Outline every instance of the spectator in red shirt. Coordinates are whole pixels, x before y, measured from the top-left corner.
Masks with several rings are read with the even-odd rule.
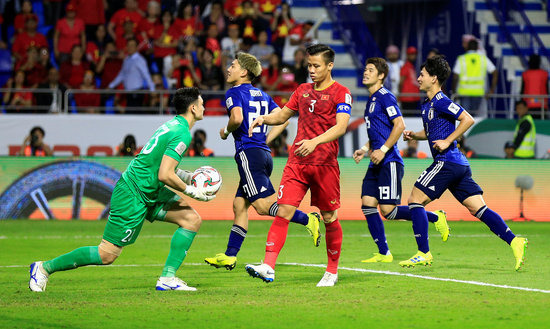
[[[154,1],[150,1],[147,7],[146,17],[142,18],[137,27],[137,31],[141,37],[147,44],[151,50],[155,37],[156,28],[161,25],[159,18],[161,11],[160,4]]]
[[[123,24],[123,34],[119,35],[115,42],[116,46],[119,51],[126,51],[127,41],[131,39],[135,39],[138,43],[138,52],[140,52],[146,47],[140,34],[135,36],[135,32],[134,23],[130,20],[126,20]]]
[[[174,55],[172,61],[172,68],[168,73],[172,80],[175,80],[175,88],[190,87],[197,87],[201,82],[201,72],[199,68],[194,65],[193,59],[190,53],[187,53],[182,56],[178,54]]]
[[[45,67],[39,62],[39,53],[37,47],[30,47],[27,52],[26,61],[17,69],[25,71],[26,81],[26,85],[31,88],[36,88],[40,83],[44,82],[47,78],[47,71]]]
[[[163,72],[164,66],[164,58],[171,56],[177,53],[177,49],[179,34],[176,26],[172,24],[173,20],[172,14],[168,11],[164,11],[162,14],[161,21],[162,21],[161,25],[157,25],[155,29],[154,50],[154,59],[158,67],[160,72]]]
[[[193,14],[193,5],[188,2],[182,2],[178,10],[178,14],[174,24],[175,24],[180,34],[185,38],[193,36],[197,34],[203,30],[203,25],[199,18]]]
[[[258,17],[258,11],[254,7],[252,1],[248,0],[242,3],[243,8],[243,12],[241,16],[237,21],[240,27],[241,31],[241,35],[243,39],[249,38],[255,42],[257,41],[256,31],[262,30],[262,25]]]
[[[224,3],[224,15],[229,18],[230,21],[235,21],[242,13],[242,5],[243,0],[226,0]]]
[[[268,68],[262,71],[261,80],[261,86],[263,90],[268,91],[275,91],[280,81],[280,72],[281,74],[280,59],[277,54],[272,54],[270,59]]]
[[[148,10],[150,3],[156,3],[159,7],[160,10],[161,0],[138,0],[138,11],[144,16],[145,16]]]
[[[6,113],[17,113],[22,110],[27,111],[29,110],[24,108],[32,105],[33,101],[32,93],[27,91],[14,91],[16,92],[6,91],[3,96],[3,102],[6,106]],[[9,79],[6,85],[7,88],[22,89],[26,89],[25,72],[21,70],[16,70],[14,77]]]
[[[48,43],[46,37],[42,34],[37,32],[37,20],[35,16],[31,15],[27,16],[25,24],[25,31],[17,35],[13,44],[12,49],[13,56],[15,57],[17,63],[21,63],[24,58],[29,47],[35,47],[39,48],[44,47],[48,47]]]
[[[134,32],[142,18],[142,16],[139,12],[137,6],[136,0],[125,0],[125,8],[118,10],[111,18],[110,22],[108,23],[107,30],[112,39],[116,41],[120,37],[124,34],[123,23],[129,20],[133,23]]]
[[[26,0],[22,2],[21,7],[21,12],[15,16],[14,22],[14,26],[15,32],[16,34],[24,32],[25,28],[26,17],[31,16],[31,15],[35,17],[38,22],[38,17],[32,11],[32,3],[30,0]]]
[[[218,39],[218,28],[216,24],[211,24],[208,28],[204,48],[210,50],[214,57],[214,64],[217,66],[221,66],[221,47],[220,43]]]
[[[295,24],[295,20],[293,19],[291,14],[290,7],[287,3],[283,3],[280,10],[276,10],[273,17],[271,21],[272,39],[272,44],[274,47],[277,54],[281,57],[282,55],[286,37],[288,36],[290,31],[294,28]]]
[[[522,73],[522,79],[521,94],[534,95],[548,95],[548,89],[549,75],[547,71],[540,68],[541,59],[539,55],[534,54],[529,57],[528,66],[530,68]],[[527,104],[528,109],[533,110],[532,113],[540,113],[541,109],[547,109],[548,99],[542,98],[529,97],[523,99]]]
[[[95,70],[96,74],[100,75],[101,80],[100,89],[107,89],[109,84],[111,83],[118,74],[122,67],[123,60],[124,54],[118,51],[114,43],[111,41],[106,44],[104,53],[102,54],[98,63]]]
[[[87,61],[96,65],[97,65],[99,61],[105,50],[107,40],[106,35],[106,29],[104,25],[98,25],[95,33],[95,37],[91,39],[87,43],[85,52]]]
[[[89,68],[89,64],[83,60],[83,51],[81,45],[74,45],[71,54],[71,59],[61,64],[60,71],[61,79],[60,77],[60,82],[66,86],[67,88],[78,89],[82,83],[84,78],[84,74]]]
[[[61,19],[57,22],[53,38],[54,55],[58,62],[61,63],[69,59],[71,51],[74,45],[81,45],[82,49],[85,49],[86,45],[85,25],[83,19],[76,17],[76,9],[74,3],[69,3],[66,8],[66,17]]]
[[[411,46],[407,48],[406,52],[407,56],[407,60],[401,69],[400,74],[400,80],[399,89],[400,93],[413,93],[420,94],[419,86],[417,80],[417,75],[415,65],[417,58],[417,49]],[[401,108],[406,111],[407,110],[417,110],[419,105],[420,97],[418,96],[400,96],[399,98],[401,102]]]
[[[91,113],[99,113],[98,108],[101,102],[101,98],[100,94],[94,93],[75,93],[74,97],[78,112],[82,112]],[[95,83],[94,74],[91,70],[87,70],[84,75],[83,82],[81,86],[80,85],[80,90],[95,90]]]
[[[106,21],[105,18],[105,0],[72,0],[72,1],[76,8],[76,16],[84,21],[85,25],[86,35],[87,39],[93,39],[98,27],[104,25]]]

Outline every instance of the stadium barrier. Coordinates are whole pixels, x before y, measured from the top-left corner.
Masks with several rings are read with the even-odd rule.
[[[63,220],[74,218],[93,220],[106,217],[108,213],[110,196],[115,183],[132,158],[112,157],[83,157],[61,158],[19,157],[0,157],[0,218],[58,219]],[[475,160],[471,161],[473,176],[484,190],[484,198],[489,206],[507,219],[550,221],[550,216],[547,211],[550,207],[550,164],[542,160]],[[214,200],[207,204],[186,198],[205,220],[229,220],[233,219],[232,202],[238,183],[238,177],[234,160],[229,157],[214,158],[185,158],[180,167],[187,169],[194,169],[204,165],[209,165],[218,169],[223,177],[223,185]],[[363,161],[358,165],[350,158],[340,158],[341,184],[341,207],[338,212],[338,217],[343,220],[363,220],[360,197],[362,180],[369,162]],[[462,206],[447,191],[441,198],[428,205],[427,210],[444,209],[448,214],[449,220],[477,220]],[[402,203],[405,203],[416,179],[432,161],[428,159],[405,159],[405,175],[403,181]],[[518,218],[520,214],[520,188],[516,187],[518,176],[530,176],[534,183],[531,189],[523,191],[523,213],[525,218]],[[277,189],[287,159],[275,157],[272,181]],[[304,211],[312,211],[308,192],[300,207]],[[251,208],[248,215],[254,220],[271,218],[260,216]]]

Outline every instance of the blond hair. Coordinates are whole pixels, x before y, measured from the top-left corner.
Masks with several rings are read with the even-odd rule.
[[[260,61],[254,56],[250,54],[244,52],[240,52],[236,54],[235,58],[238,62],[240,66],[248,71],[248,76],[250,81],[261,75],[262,69]]]

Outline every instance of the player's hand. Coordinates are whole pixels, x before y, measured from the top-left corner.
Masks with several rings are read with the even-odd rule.
[[[186,189],[184,190],[184,194],[190,197],[199,201],[202,201],[206,202],[211,200],[215,198],[215,195],[208,195],[202,190],[198,188],[191,185],[187,185]]]
[[[433,143],[433,147],[436,151],[441,152],[445,150],[449,147],[451,143],[446,140],[437,140],[432,142]]]
[[[370,156],[371,161],[376,165],[378,165],[384,159],[385,155],[386,154],[379,149],[372,151],[371,155]]]
[[[248,133],[249,137],[252,137],[253,133],[253,129],[256,127],[260,126],[264,124],[264,116],[260,116],[254,120],[250,126],[249,129]]]
[[[310,155],[315,149],[318,144],[315,141],[311,140],[307,140],[305,139],[294,144],[298,146],[300,146],[294,151],[295,155],[304,157]]]
[[[177,169],[176,172],[176,174],[184,183],[188,185],[191,184],[191,181],[193,173],[192,172],[187,170]]]
[[[363,159],[366,152],[364,150],[360,149],[357,150],[356,149],[353,155],[353,158],[357,165],[362,159]]]
[[[413,140],[414,138],[414,132],[410,130],[407,130],[403,131],[403,139],[404,141]]]
[[[219,134],[220,132],[220,136],[222,140],[226,140],[229,134],[227,134],[225,133],[226,129],[225,127],[223,128],[221,128]]]

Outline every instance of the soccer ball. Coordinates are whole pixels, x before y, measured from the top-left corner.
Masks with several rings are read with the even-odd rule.
[[[202,166],[194,171],[192,177],[191,182],[192,186],[196,187],[200,189],[204,190],[207,195],[215,195],[219,190],[222,184],[222,179],[221,175],[215,168],[208,166]]]

